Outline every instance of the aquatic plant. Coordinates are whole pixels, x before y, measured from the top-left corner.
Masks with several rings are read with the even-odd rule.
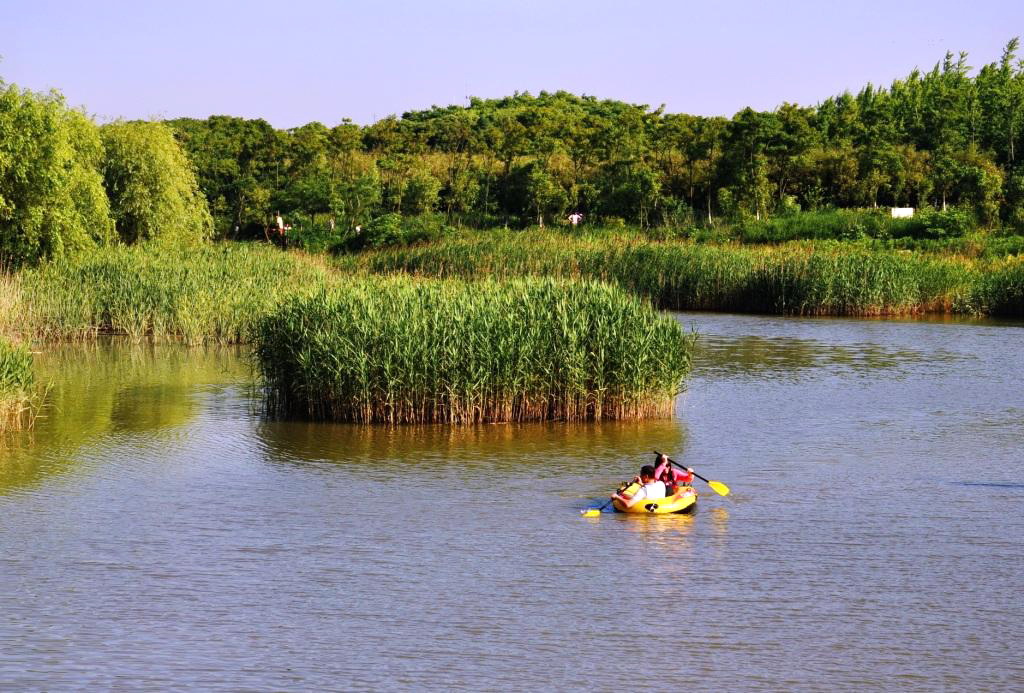
[[[49,262],[20,273],[19,309],[7,313],[5,329],[45,339],[88,339],[100,334],[123,334],[137,340],[146,337],[176,338],[189,343],[234,343],[243,340],[253,320],[276,305],[282,296],[309,291],[324,285],[333,273],[317,262],[299,254],[285,254],[264,246],[241,244],[204,245],[193,248],[174,248],[164,244],[146,244],[130,247],[118,246],[99,249]]]
[[[600,282],[529,278],[500,282],[426,281],[405,277],[365,277],[306,296],[294,296],[256,322],[253,335],[255,361],[262,378],[267,411],[276,416],[358,422],[417,423],[467,423],[542,420],[622,419],[667,416],[690,366],[691,339],[672,318],[657,314],[647,303]]]
[[[0,431],[15,430],[31,426],[41,398],[36,385],[32,364],[32,357],[25,345],[16,345],[0,337]]]
[[[653,301],[664,309],[718,310],[803,315],[885,315],[976,310],[970,298],[984,269],[965,259],[921,255],[836,242],[795,243],[758,247],[680,242],[653,242],[625,236],[575,238],[566,234],[542,232],[495,232],[472,234],[434,244],[380,251],[339,260],[340,267],[383,273],[399,271],[422,276],[477,278],[483,277],[544,276],[584,277],[609,281]]]
[[[1006,261],[984,275],[977,284],[975,292],[975,303],[980,306],[982,311],[993,316],[1010,317],[1024,316],[1024,258],[1017,257]]]

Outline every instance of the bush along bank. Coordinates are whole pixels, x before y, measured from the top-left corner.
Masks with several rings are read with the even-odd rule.
[[[253,337],[255,361],[261,374],[267,412],[277,416],[353,422],[473,424],[488,422],[623,419],[670,416],[673,400],[689,370],[692,339],[672,318],[657,314],[648,304],[612,286],[596,282],[530,278],[502,282],[424,281],[406,277],[365,277],[309,296],[293,297],[255,323]]]

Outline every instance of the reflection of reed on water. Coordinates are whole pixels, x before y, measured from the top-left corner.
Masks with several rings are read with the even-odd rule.
[[[74,452],[84,445],[113,434],[163,431],[187,425],[199,415],[201,406],[193,393],[201,386],[244,383],[250,376],[238,349],[225,347],[188,347],[172,344],[136,344],[122,338],[102,338],[95,341],[71,344],[45,344],[37,346],[36,364],[40,381],[50,384],[44,409],[31,436],[22,434],[9,440],[0,451],[0,493],[32,486],[43,479],[72,471],[75,467]]]
[[[543,475],[545,466],[559,469],[560,476],[566,468],[578,470],[580,475],[591,480],[591,493],[601,494],[614,489],[618,482],[635,474],[641,465],[651,461],[655,444],[672,449],[682,449],[686,430],[679,421],[558,422],[464,426],[435,425],[421,426],[385,426],[292,421],[264,421],[256,428],[270,459],[282,462],[393,463],[413,465],[421,471],[432,465],[458,464],[470,469],[477,465],[486,465],[498,472],[531,468]]]

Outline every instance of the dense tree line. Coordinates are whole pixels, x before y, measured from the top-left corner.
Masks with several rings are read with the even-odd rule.
[[[332,128],[316,123],[280,132],[264,121],[217,116],[204,120],[181,119],[170,122],[195,165],[221,235],[230,236],[266,222],[269,213],[279,210],[297,222],[326,224],[333,220],[340,232],[384,214],[440,214],[449,224],[481,227],[549,223],[575,210],[594,218],[642,225],[689,225],[831,207],[914,206],[958,206],[971,212],[979,225],[1024,227],[1024,64],[1017,59],[1018,40],[1006,45],[1002,58],[971,75],[965,54],[949,54],[928,73],[915,70],[886,89],[867,85],[856,94],[844,93],[811,108],[787,103],[768,113],[745,108],[731,118],[694,116],[563,92],[515,95],[500,99],[471,99],[468,106],[436,107],[389,117],[365,127],[346,122]]]
[[[844,93],[811,108],[787,103],[768,113],[746,108],[730,118],[667,113],[662,109],[560,92],[471,100],[467,106],[436,107],[386,118],[364,127],[345,121],[333,128],[316,123],[278,131],[265,121],[227,117],[97,125],[82,112],[67,107],[59,93],[37,94],[0,82],[0,263],[17,264],[101,243],[164,238],[177,242],[258,234],[278,210],[299,228],[338,242],[359,225],[385,230],[417,224],[485,227],[561,223],[570,211],[582,212],[589,221],[683,228],[787,215],[799,210],[893,206],[957,208],[983,226],[1024,230],[1024,69],[1015,38],[1006,45],[1001,59],[972,73],[965,54],[948,55],[929,72],[914,71],[885,89],[867,85],[856,94]]]
[[[212,236],[213,224],[205,199],[198,186],[191,164],[166,124],[149,122],[96,124],[81,111],[69,108],[59,93],[38,94],[0,81],[0,268],[16,267],[46,257],[58,257],[119,239],[125,242],[162,238],[176,244],[200,241]]]

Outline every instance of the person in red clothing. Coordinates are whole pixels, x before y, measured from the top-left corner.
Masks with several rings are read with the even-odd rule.
[[[678,487],[692,484],[694,477],[692,468],[681,469],[671,464],[667,455],[661,454],[658,458],[654,473],[655,478],[664,482],[666,486],[666,496],[674,495]]]

